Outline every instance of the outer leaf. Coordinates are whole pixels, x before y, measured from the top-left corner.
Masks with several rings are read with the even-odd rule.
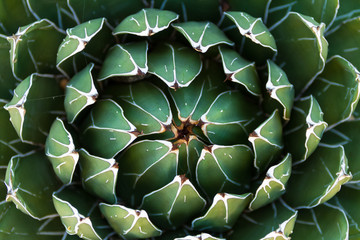
[[[284,198],[292,206],[299,208],[311,208],[325,202],[334,196],[340,189],[342,185],[350,180],[352,176],[348,171],[347,159],[345,155],[344,148],[341,146],[319,146],[317,149],[306,162],[293,169],[291,178],[290,178]]]
[[[348,0],[346,1],[340,0],[341,2],[339,9],[334,22],[332,26],[334,28],[333,29],[344,22],[345,21],[358,17],[360,14],[360,9],[357,0]]]
[[[189,48],[179,45],[164,44],[158,47],[152,52],[149,55],[149,72],[155,75],[161,79],[165,83],[170,87],[175,89],[189,86],[190,83],[199,75],[202,68],[202,63],[199,55],[195,53]]]
[[[75,146],[73,138],[71,134],[67,129],[61,119],[57,118],[53,123],[46,141],[45,148],[45,153],[48,158],[52,164],[55,173],[65,185],[72,181],[73,176],[79,157],[79,153],[75,150]]]
[[[130,15],[123,20],[114,30],[114,34],[133,34],[139,36],[150,36],[168,28],[170,23],[178,19],[179,15],[173,12],[164,10],[155,9],[151,9],[143,9],[137,13]]]
[[[55,113],[60,113],[63,109],[62,104],[63,100],[62,95],[62,91],[58,84],[52,77],[32,74],[18,85],[14,92],[14,97],[4,108],[9,111],[11,117],[10,119],[16,131],[23,142],[37,143],[41,143],[45,142],[47,131],[49,130],[52,123],[55,118]]]
[[[147,73],[148,69],[147,63],[147,59],[148,43],[145,41],[136,42],[122,45],[118,44],[111,48],[105,59],[101,70],[99,74],[98,80],[101,81],[111,77],[120,76],[130,76],[143,75]]]
[[[88,66],[76,74],[66,86],[66,89],[64,105],[67,116],[68,122],[73,123],[82,111],[88,106],[94,104],[98,96],[98,92],[94,84],[94,80],[92,74],[93,69],[95,64],[89,64]]]
[[[7,189],[7,194],[6,201],[13,201],[18,209],[35,219],[40,220],[53,217],[56,212],[51,201],[51,195],[59,186],[59,182],[52,170],[50,163],[42,153],[32,153],[21,156],[14,156],[10,161],[6,173],[5,182]]]
[[[279,66],[284,66],[283,68],[294,86],[297,94],[301,93],[303,89],[308,87],[318,74],[323,70],[327,56],[328,45],[323,35],[326,26],[323,23],[319,24],[310,17],[294,12],[290,12],[277,24],[273,28],[272,32],[277,41],[278,51],[277,62]],[[294,58],[294,53],[297,56]]]
[[[162,231],[155,226],[151,221],[148,216],[147,212],[143,210],[137,210],[131,209],[121,205],[111,205],[104,203],[100,203],[100,210],[107,220],[112,228],[120,235],[128,239],[142,239],[146,238],[155,237],[161,235]]]
[[[184,36],[195,50],[203,53],[207,52],[210,47],[221,44],[226,44],[231,46],[235,44],[229,40],[225,35],[214,23],[210,22],[186,22],[182,23],[172,24],[172,26]]]
[[[16,86],[17,81],[16,80],[13,75],[11,70],[10,59],[10,43],[7,41],[6,36],[4,36],[0,34],[0,63],[2,67],[2,69],[0,75],[0,86],[1,84],[0,93],[0,99],[11,99],[12,97],[12,91]]]
[[[246,207],[250,201],[252,197],[251,193],[239,195],[235,195],[224,193],[218,193],[214,198],[212,204],[204,216],[194,219],[192,223],[192,228],[201,231],[207,230],[209,231],[222,232],[231,229],[242,212]]]
[[[144,196],[143,200],[141,204],[141,208],[145,209],[156,225],[160,226],[165,229],[168,228],[175,228],[180,226],[199,215],[206,205],[206,201],[200,195],[188,179],[183,175],[178,175],[169,183],[163,187]]]
[[[91,153],[104,158],[112,158],[125,148],[135,139],[138,134],[135,128],[125,117],[122,108],[117,103],[112,100],[104,100],[102,101],[98,101],[92,109],[89,115],[85,120],[83,124],[82,138],[83,146]]]
[[[251,210],[255,210],[261,207],[273,202],[283,194],[285,193],[285,187],[291,175],[292,159],[290,154],[287,154],[285,158],[279,163],[269,168],[266,174],[265,178],[261,184],[257,189],[255,195],[253,199],[250,203],[249,208]]]

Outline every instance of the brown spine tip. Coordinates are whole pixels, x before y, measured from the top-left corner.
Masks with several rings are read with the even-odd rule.
[[[185,184],[183,183],[189,179],[185,176],[185,174],[181,175],[180,176],[181,182],[181,186],[183,184]]]
[[[84,46],[86,46],[88,43],[88,41],[83,41]]]
[[[225,193],[217,193],[223,198],[225,198]]]
[[[225,78],[224,82],[231,81],[232,79],[233,73],[229,74],[226,74],[226,78]]]
[[[197,123],[196,126],[201,127],[206,123],[200,119]]]
[[[202,52],[200,45],[199,45],[194,48],[197,52]]]
[[[143,131],[135,130],[129,133],[136,135],[135,136],[137,137],[142,134],[143,134]]]
[[[140,216],[141,211],[139,210],[135,210],[135,214],[138,216]]]
[[[91,97],[95,102],[97,100],[98,96],[98,94],[94,94],[96,95],[92,95]]]
[[[137,75],[142,76],[146,75],[145,74],[144,71],[143,73],[139,67],[137,70]]]
[[[69,81],[68,79],[64,78],[63,77],[60,81],[60,87],[63,89],[65,89]]]
[[[212,151],[213,145],[207,146],[205,144],[204,149],[204,150],[209,152],[212,153]]]
[[[119,169],[119,164],[116,162],[115,162],[112,167],[112,168]]]
[[[174,85],[170,87],[172,88],[176,91],[178,88],[179,90],[179,85],[177,81],[175,81]]]
[[[148,35],[151,36],[155,34],[153,30],[151,29],[149,29],[149,31]]]
[[[254,131],[255,132],[250,133],[249,137],[254,137],[255,138],[260,136]]]

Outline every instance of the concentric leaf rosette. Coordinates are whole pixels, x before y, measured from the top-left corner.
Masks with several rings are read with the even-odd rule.
[[[360,96],[360,21],[360,2],[353,0],[295,0],[291,2],[263,0],[250,1],[186,0],[163,1],[155,0],[93,1],[0,0],[0,102],[0,239],[29,240],[60,240],[175,239],[179,240],[268,239],[360,239],[360,213],[357,206],[360,199],[360,155],[356,148],[360,143],[360,112],[357,106]]]

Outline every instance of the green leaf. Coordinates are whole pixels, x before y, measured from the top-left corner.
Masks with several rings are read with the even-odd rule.
[[[137,136],[136,128],[125,118],[122,108],[113,100],[108,99],[96,102],[89,115],[85,120],[82,126],[82,133],[81,137],[84,148],[94,155],[106,158],[112,158],[128,146]]]
[[[243,214],[239,219],[233,229],[233,234],[227,239],[232,240],[242,239],[257,240],[259,239],[264,240],[288,240],[293,230],[295,222],[298,212],[293,209],[287,205],[284,201],[276,201],[262,208],[252,212],[248,212]]]
[[[104,55],[108,48],[114,41],[111,32],[111,28],[106,19],[104,18],[99,18],[81,24],[66,30],[67,35],[59,46],[57,54],[56,65],[59,71],[69,78],[76,73],[78,69],[85,67],[88,61],[96,61],[97,63],[101,63]]]
[[[94,81],[92,74],[95,65],[91,63],[75,75],[73,77],[70,81],[66,86],[64,105],[67,117],[68,123],[73,123],[75,120],[84,109],[90,105],[94,104],[98,96],[98,92],[95,86]]]
[[[284,199],[292,206],[299,208],[311,208],[327,201],[333,197],[340,190],[341,186],[351,179],[351,173],[349,173],[347,160],[343,146],[319,146],[307,161],[293,168],[292,175],[288,182],[288,184]]]
[[[248,61],[241,57],[236,51],[226,47],[219,46],[219,51],[222,59],[222,63],[224,71],[228,79],[245,87],[247,91],[256,96],[259,96],[261,93],[259,78],[257,74],[255,64]]]
[[[118,170],[118,166],[114,159],[107,159],[95,156],[90,154],[84,149],[79,149],[80,158],[81,176],[84,189],[90,193],[109,202],[114,203],[118,200],[115,192],[115,187],[117,179]]]
[[[190,83],[199,75],[202,68],[202,62],[200,58],[200,55],[193,51],[189,48],[177,44],[173,45],[169,44],[162,44],[152,51],[149,55],[149,72],[155,75],[161,79],[165,83],[170,87],[175,89],[189,86]]]
[[[133,144],[127,148],[125,152],[118,158],[119,169],[117,189],[118,194],[128,203],[132,206],[136,206],[141,203],[141,201],[144,195],[162,187],[172,181],[177,174],[178,158],[178,149],[173,149],[173,145],[171,142],[158,140],[157,141],[149,140],[144,140]]]
[[[61,119],[57,118],[52,125],[48,136],[46,141],[45,148],[45,153],[48,158],[52,164],[55,173],[64,184],[67,184],[71,182],[74,174],[77,163],[79,158],[79,153],[75,150],[76,148],[73,138],[71,134],[67,129]]]
[[[176,240],[200,240],[198,239],[203,240],[226,240],[223,238],[218,238],[214,237],[209,234],[205,233],[200,233],[202,234],[199,234],[195,236],[190,236],[190,235],[185,237],[177,238],[173,239]]]
[[[141,204],[141,208],[146,210],[149,215],[155,224],[162,227],[164,229],[169,229],[179,227],[200,214],[205,207],[206,203],[205,199],[202,198],[193,185],[184,175],[178,175],[169,183],[161,188],[150,193],[144,196]]]
[[[46,74],[53,73],[57,73],[56,66],[56,58],[57,48],[60,44],[63,37],[63,31],[60,29],[53,23],[46,19],[37,21],[25,26],[19,28],[15,34],[7,38],[11,45],[10,58],[11,67],[14,75],[18,80],[22,80],[34,72]]]
[[[348,20],[353,19],[359,16],[360,16],[360,8],[357,0],[345,0],[347,1],[340,0],[341,2],[335,20],[332,25],[332,29],[330,31],[335,28],[340,24],[347,21]]]
[[[133,34],[139,36],[150,36],[155,34],[168,28],[170,23],[178,19],[179,15],[173,12],[164,10],[146,8],[148,9],[143,9],[135,14],[130,15],[123,20],[114,30],[114,34]]]
[[[204,230],[216,232],[221,232],[226,231],[231,229],[242,212],[247,206],[251,200],[252,196],[251,193],[239,195],[236,195],[224,193],[219,193],[214,196],[212,204],[204,216],[197,218],[192,221],[192,228],[199,231],[204,231]]]
[[[145,41],[142,41],[119,45],[119,43],[110,49],[105,59],[101,70],[99,74],[98,80],[101,81],[111,77],[122,76],[134,76],[139,75],[141,76],[147,73],[148,70],[147,59],[148,43]]]
[[[49,131],[50,127],[56,116],[55,114],[62,113],[63,109],[63,102],[62,91],[60,87],[53,77],[45,75],[32,74],[18,85],[14,91],[14,96],[10,102],[3,107],[9,112],[11,117],[10,119],[18,135],[23,142],[35,143],[39,143],[43,144],[45,142],[47,133]]]
[[[349,224],[344,211],[337,207],[328,204],[324,204],[315,208],[309,209],[300,210],[299,213],[298,218],[295,224],[294,231],[291,238],[295,240],[302,239],[317,239],[342,240],[349,239]]]
[[[252,144],[255,156],[254,163],[255,168],[260,172],[263,172],[276,158],[280,154],[282,149],[284,145],[283,143],[282,130],[282,124],[280,116],[277,110],[275,110],[270,117],[266,120],[250,134],[248,139]]]
[[[318,103],[314,97],[310,96],[299,100],[300,101],[295,102],[295,106],[293,108],[291,119],[287,126],[285,127],[284,132],[284,141],[286,149],[291,153],[293,158],[293,162],[297,162],[300,163],[306,160],[314,151],[317,147],[327,126],[327,123],[323,121],[323,113]]]
[[[225,12],[225,16],[229,18],[233,22],[234,22],[241,35],[247,37],[253,42],[265,48],[269,48],[272,51],[276,53],[277,49],[274,37],[272,35],[268,29],[263,22],[261,18],[255,18],[244,12],[232,11],[228,11],[230,12]]]
[[[241,193],[245,191],[250,183],[252,170],[252,164],[253,154],[250,148],[245,145],[224,146],[216,145],[208,147],[204,147],[196,166],[196,180],[202,189],[209,197],[213,197],[217,193],[221,192],[234,193]],[[211,178],[208,176],[211,171]]]
[[[16,86],[17,82],[13,75],[12,70],[11,72],[10,57],[10,44],[7,40],[6,36],[4,36],[0,34],[0,64],[2,67],[2,69],[0,73],[0,99],[11,99],[12,97],[12,91]]]
[[[292,159],[290,154],[287,154],[280,163],[269,168],[266,174],[265,178],[261,184],[257,189],[255,195],[253,199],[250,203],[249,208],[251,210],[255,210],[273,202],[277,199],[283,194],[285,193],[285,187],[291,175]]]
[[[56,212],[51,201],[51,195],[59,186],[59,182],[55,175],[49,162],[43,153],[36,153],[32,152],[26,155],[22,155],[14,156],[10,161],[6,172],[5,181],[7,189],[7,195],[6,200],[14,202],[14,203],[18,209],[35,219],[40,220],[53,217]]]
[[[72,235],[76,234],[83,239],[99,240],[106,239],[111,233],[111,228],[107,225],[98,208],[97,209],[98,202],[88,194],[80,188],[74,185],[65,186],[53,193],[52,198],[54,205],[68,234]]]
[[[272,33],[277,41],[278,53],[276,61],[279,66],[282,66],[288,77],[291,81],[295,88],[296,94],[300,94],[304,88],[307,88],[315,78],[324,68],[327,55],[328,44],[323,35],[325,28],[325,24],[319,24],[312,18],[295,12],[291,12],[272,28]]]
[[[288,80],[286,73],[278,66],[272,61],[268,59],[267,63],[268,71],[268,79],[266,83],[266,89],[269,94],[270,99],[268,103],[264,103],[270,105],[271,103],[275,102],[283,108],[283,112],[282,116],[284,120],[289,120],[291,112],[293,105],[295,92],[294,87]]]
[[[232,46],[235,44],[228,39],[224,33],[212,22],[185,22],[183,23],[172,24],[172,26],[184,36],[195,50],[203,53],[207,52],[210,47],[221,44],[226,44]]]

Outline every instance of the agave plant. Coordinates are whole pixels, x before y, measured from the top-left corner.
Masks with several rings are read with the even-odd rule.
[[[0,165],[0,198],[0,239],[33,240],[114,239],[277,239],[360,239],[360,152],[356,150],[360,143],[360,121],[358,105],[360,93],[360,3],[356,0],[260,0],[246,1],[224,0],[124,0],[120,1],[72,0],[0,0]]]

